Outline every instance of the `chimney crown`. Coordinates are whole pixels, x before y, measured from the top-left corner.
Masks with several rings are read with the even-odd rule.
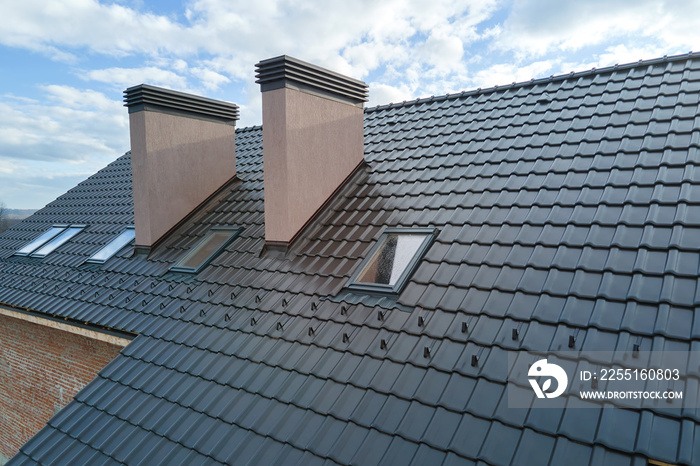
[[[143,110],[174,114],[212,120],[223,123],[234,124],[239,118],[239,109],[236,104],[175,91],[146,84],[141,84],[124,90],[124,103],[130,114]]]
[[[284,87],[306,91],[314,92],[327,97],[333,97],[361,107],[368,99],[368,87],[366,83],[320,67],[286,55],[277,57],[264,60],[256,64],[256,83],[260,83],[262,92],[277,89]]]

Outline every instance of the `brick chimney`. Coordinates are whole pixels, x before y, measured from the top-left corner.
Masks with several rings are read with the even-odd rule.
[[[142,84],[128,89],[124,92],[124,101],[129,110],[136,248],[149,248],[184,219],[193,211],[235,176],[235,122],[238,118],[238,108],[235,104],[206,98]]]
[[[261,86],[263,110],[263,149],[265,216],[265,241],[267,247],[285,249],[312,219],[315,215],[362,163],[364,151],[363,130],[363,105],[368,96],[368,87],[365,83],[288,56],[281,56],[261,61],[256,65],[257,81]]]

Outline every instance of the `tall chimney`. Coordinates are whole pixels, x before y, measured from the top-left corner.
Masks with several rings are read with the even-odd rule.
[[[206,98],[142,84],[127,89],[124,93],[125,105],[129,110],[136,248],[149,248],[179,223],[190,213],[235,176],[235,122],[238,118],[238,108],[235,104]]]
[[[261,84],[263,111],[263,149],[266,247],[286,248],[311,220],[314,216],[353,173],[363,160],[364,149],[363,132],[363,105],[368,96],[368,86],[362,82],[288,56],[280,56],[259,62],[256,66],[257,83]]]

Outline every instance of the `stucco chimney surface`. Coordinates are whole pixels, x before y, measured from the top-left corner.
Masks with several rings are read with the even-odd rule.
[[[137,248],[148,248],[152,246],[196,208],[235,176],[235,122],[238,118],[238,108],[235,104],[201,97],[142,84],[128,89],[124,92],[125,105],[129,109],[135,230],[135,240]]]
[[[364,153],[363,124],[363,107],[368,95],[368,88],[365,83],[288,56],[281,56],[259,62],[256,66],[256,76],[262,92],[264,189],[265,203],[265,242],[268,247],[287,247],[312,219],[319,210],[353,173],[362,162]]]

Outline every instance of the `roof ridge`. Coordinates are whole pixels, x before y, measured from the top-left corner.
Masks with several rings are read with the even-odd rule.
[[[528,81],[514,82],[510,84],[496,85],[486,88],[479,88],[471,90],[467,90],[451,94],[449,93],[443,95],[420,98],[401,102],[384,104],[366,108],[364,113],[370,113],[386,109],[404,107],[421,104],[428,102],[438,102],[448,100],[454,100],[467,96],[492,93],[504,89],[514,89],[551,82],[564,81],[568,79],[591,75],[597,75],[614,71],[632,69],[637,67],[646,66],[662,63],[681,61],[693,58],[700,57],[700,52],[691,52],[683,54],[669,56],[665,54],[663,57],[622,64],[617,64],[601,68],[595,68],[576,72],[572,71],[564,74],[554,75],[544,78],[533,78]]]
[[[254,125],[252,126],[243,127],[239,128],[236,128],[236,133],[243,132],[248,132],[262,129],[262,125]]]

